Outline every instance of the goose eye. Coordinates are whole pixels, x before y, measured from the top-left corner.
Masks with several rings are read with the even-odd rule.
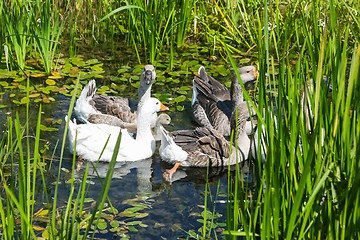
[[[250,73],[250,71],[247,71],[247,73]]]

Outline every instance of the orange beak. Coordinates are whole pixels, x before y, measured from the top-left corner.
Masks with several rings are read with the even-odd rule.
[[[161,103],[160,111],[163,111],[168,110],[170,109]]]
[[[258,76],[258,71],[254,66],[254,73],[256,80]]]

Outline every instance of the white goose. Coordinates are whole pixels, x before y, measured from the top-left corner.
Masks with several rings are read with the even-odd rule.
[[[205,69],[203,66],[198,69],[198,76],[195,76],[193,82],[193,90],[192,103],[194,120],[201,126],[207,127],[211,127],[215,129],[225,136],[230,136],[230,118],[232,113],[233,105],[231,99],[231,95],[239,95],[240,100],[243,100],[243,93],[236,75],[234,75],[232,83],[231,94],[226,87],[206,73]],[[257,78],[258,73],[255,67],[251,66],[246,66],[238,69],[241,79],[244,84],[248,82],[253,81]],[[235,89],[233,88],[234,84],[240,86]]]
[[[94,124],[90,123],[77,125],[76,122],[69,121],[69,129],[70,151],[74,152],[75,142],[76,141],[76,154],[81,156],[85,159],[92,161],[96,161],[100,158],[101,161],[110,161],[113,153],[117,138],[121,130],[122,135],[119,152],[117,157],[117,161],[134,161],[144,159],[152,156],[155,151],[155,140],[151,132],[150,123],[153,114],[159,111],[168,110],[160,101],[154,98],[151,98],[139,104],[137,124],[137,132],[136,139],[129,135],[126,129],[122,129],[118,127],[105,124]],[[103,153],[100,157],[102,151],[109,137],[109,141]]]
[[[74,110],[76,116],[81,122],[103,123],[111,125],[113,123],[106,118],[107,115],[115,116],[125,123],[136,123],[137,115],[136,117],[137,103],[133,100],[127,98],[111,96],[107,96],[95,94],[96,92],[96,85],[95,80],[91,80],[86,87],[82,90],[81,94],[76,103]],[[143,70],[140,77],[140,83],[138,91],[138,101],[140,102],[150,98],[151,96],[151,88],[156,76],[155,70],[153,65],[146,65]]]

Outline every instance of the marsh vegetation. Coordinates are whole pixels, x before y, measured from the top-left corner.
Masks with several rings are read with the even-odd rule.
[[[124,185],[122,180],[112,178],[113,171],[106,171],[98,180],[91,180],[89,170],[95,167],[85,161],[78,176],[76,158],[69,157],[66,141],[66,128],[63,115],[71,114],[75,99],[89,79],[95,78],[99,84],[98,94],[134,96],[143,64],[151,63],[156,67],[157,77],[152,93],[175,113],[177,127],[190,128],[189,116],[193,76],[202,64],[211,75],[229,87],[235,68],[246,65],[255,65],[260,73],[253,90],[244,91],[244,98],[257,110],[258,130],[264,131],[267,151],[265,164],[258,158],[249,160],[250,176],[240,163],[233,171],[225,171],[225,184],[213,175],[208,178],[203,173],[201,184],[193,180],[166,185],[167,192],[185,185],[199,185],[205,192],[195,191],[202,202],[202,210],[190,210],[187,216],[197,216],[196,224],[166,226],[151,220],[154,229],[163,229],[156,237],[149,233],[149,238],[158,239],[162,236],[207,239],[237,239],[240,235],[247,238],[302,239],[359,239],[360,199],[359,153],[360,125],[358,114],[360,107],[356,100],[360,98],[359,67],[360,60],[359,31],[360,27],[359,2],[355,1],[246,1],[218,0],[204,1],[185,0],[169,1],[66,1],[48,0],[24,1],[2,0],[0,4],[0,100],[2,138],[0,148],[1,199],[0,203],[1,235],[3,239],[28,239],[40,237],[47,239],[71,239],[115,236],[124,239],[137,236],[139,228],[149,229],[144,220],[151,218],[152,201],[156,202],[156,196],[141,193],[121,198],[123,202],[114,207],[110,185],[111,181]],[[302,99],[305,87],[309,106],[304,110]],[[97,191],[91,197],[91,181],[96,181]],[[157,191],[165,186],[155,176]],[[165,234],[171,229],[183,229],[171,235]],[[114,161],[104,169],[116,169]],[[172,215],[183,213],[184,204],[181,208]],[[155,161],[148,166],[161,164]],[[184,199],[188,197],[183,189]],[[226,208],[220,202],[226,202]]]

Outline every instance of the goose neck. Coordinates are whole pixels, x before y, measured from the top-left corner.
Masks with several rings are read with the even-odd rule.
[[[231,90],[231,98],[233,109],[233,110],[240,105],[243,101],[243,92],[240,84],[237,78],[232,81]]]
[[[153,134],[152,136],[150,125],[151,125],[151,120],[152,113],[150,114],[146,112],[142,111],[141,110],[138,114],[137,123],[137,132],[136,139],[145,139],[143,138],[149,139],[153,138]]]
[[[145,100],[150,98],[151,96],[151,88],[152,84],[148,85],[144,82],[142,81],[139,87],[138,92],[138,98],[139,102],[141,102]]]

